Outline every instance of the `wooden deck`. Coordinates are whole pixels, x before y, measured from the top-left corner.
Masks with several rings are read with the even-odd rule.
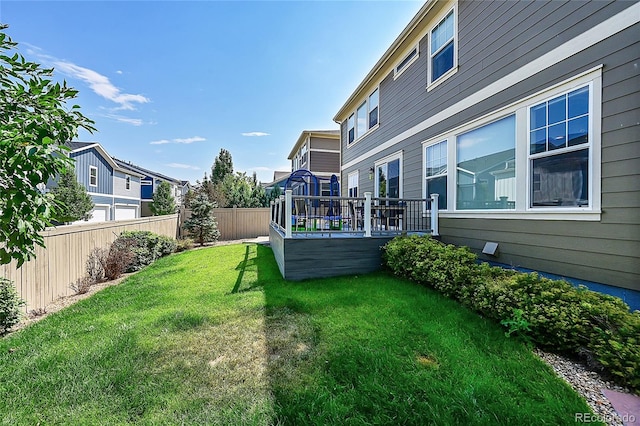
[[[278,230],[272,224],[270,228],[270,243],[281,273],[285,279],[295,281],[311,278],[315,278],[368,273],[381,269],[381,252],[380,247],[392,239],[395,235],[381,236],[374,236],[366,238],[344,234],[335,234],[330,237],[298,238],[287,238]]]

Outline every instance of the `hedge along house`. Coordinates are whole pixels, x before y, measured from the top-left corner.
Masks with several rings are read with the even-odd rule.
[[[468,246],[484,259],[581,280],[597,289],[618,295],[636,308],[640,307],[640,24],[640,2],[561,2],[441,1],[427,1],[333,118],[341,127],[343,195],[355,192],[420,198],[439,193],[439,231],[444,242]]]

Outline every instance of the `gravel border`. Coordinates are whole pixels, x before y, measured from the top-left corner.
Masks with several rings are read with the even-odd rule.
[[[556,354],[545,352],[537,348],[532,351],[551,367],[559,377],[563,379],[578,393],[584,398],[593,411],[596,416],[608,425],[615,426],[624,426],[622,419],[615,410],[610,402],[602,392],[603,388],[619,392],[630,393],[628,389],[619,386],[606,380],[597,372],[589,370],[585,365]]]

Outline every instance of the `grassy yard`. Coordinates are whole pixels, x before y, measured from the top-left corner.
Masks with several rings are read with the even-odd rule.
[[[585,403],[522,345],[504,336],[503,330],[432,291],[382,273],[295,283],[282,281],[270,248],[252,245],[233,245],[188,252],[164,258],[125,281],[0,341],[0,418],[3,424],[340,424],[465,424],[574,424],[574,413],[590,412]]]

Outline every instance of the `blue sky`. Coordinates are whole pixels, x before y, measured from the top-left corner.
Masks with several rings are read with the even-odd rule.
[[[289,170],[287,156],[302,130],[338,129],[332,118],[375,63],[419,9],[423,2],[407,1],[228,2],[208,1],[181,2],[155,1],[0,1],[0,22],[10,26],[7,32],[19,45],[19,51],[28,59],[56,69],[55,75],[80,91],[77,101],[84,114],[96,122],[97,134],[80,133],[79,141],[99,141],[111,155],[176,178],[193,182],[209,172],[215,157],[223,147],[232,153],[235,171],[257,172],[259,181],[270,182],[274,170]]]

